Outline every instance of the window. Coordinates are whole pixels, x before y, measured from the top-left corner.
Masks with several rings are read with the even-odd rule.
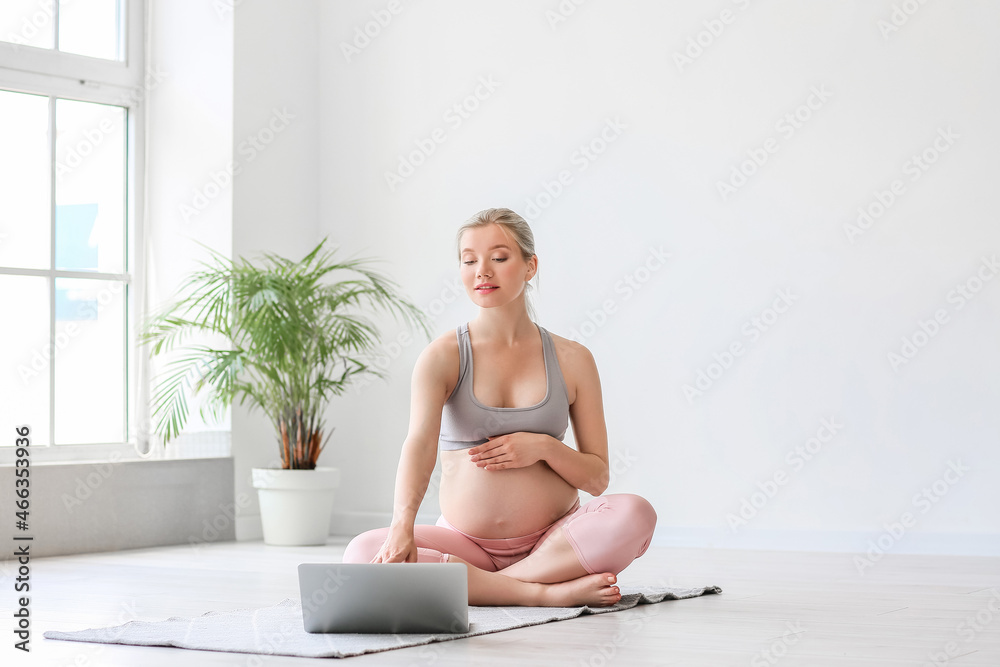
[[[46,0],[5,0],[3,9],[0,9],[0,39],[13,44],[55,50],[60,52],[87,56],[109,60],[122,60],[122,28],[120,3],[116,0],[70,0],[66,1]]]
[[[0,329],[0,462],[10,462],[16,424],[31,426],[33,460],[106,459],[114,451],[134,457],[135,427],[136,298],[140,281],[142,150],[143,123],[140,111],[145,95],[157,79],[143,71],[143,0],[4,0],[0,5],[0,310],[3,314]]]

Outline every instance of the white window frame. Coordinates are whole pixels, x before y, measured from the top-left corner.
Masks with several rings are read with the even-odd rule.
[[[127,315],[125,390],[125,441],[79,445],[31,445],[32,463],[133,460],[150,458],[137,450],[137,366],[139,351],[137,333],[140,322],[138,310],[145,277],[143,224],[145,164],[145,98],[157,79],[146,72],[147,0],[120,0],[123,16],[120,28],[120,49],[124,59],[119,62],[0,41],[0,89],[80,101],[115,105],[126,107],[126,205],[125,272],[120,275],[65,271],[19,269],[2,271],[7,274],[65,277],[109,277],[125,280],[129,297],[125,303]],[[13,463],[15,447],[0,447],[0,465]],[[58,2],[53,2],[54,13],[58,14]],[[55,388],[50,385],[50,400]],[[50,416],[55,413],[50,402]],[[54,112],[50,107],[50,124]]]

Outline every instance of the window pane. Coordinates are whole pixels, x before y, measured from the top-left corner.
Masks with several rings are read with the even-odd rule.
[[[0,5],[0,40],[17,44],[51,49],[54,45],[55,22],[53,0],[1,0]]]
[[[124,442],[123,421],[125,404],[124,385],[124,283],[117,281],[58,278],[56,282],[55,304],[57,353],[55,371],[55,444],[82,444]]]
[[[5,351],[0,358],[0,446],[14,445],[14,426],[26,424],[31,427],[33,445],[46,445],[50,443],[49,424],[49,307],[47,278],[36,277],[0,275],[0,310],[3,314],[3,324],[0,328],[0,349]]]
[[[59,99],[56,103],[56,269],[92,270],[122,274],[125,226],[125,109],[121,107]]]
[[[59,0],[59,50],[70,53],[106,59],[119,60],[119,9],[117,0]]]
[[[48,97],[0,91],[0,266],[43,269],[50,268],[50,166],[48,142]]]

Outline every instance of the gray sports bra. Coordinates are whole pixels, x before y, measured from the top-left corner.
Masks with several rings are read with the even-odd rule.
[[[439,443],[441,450],[454,450],[463,449],[487,442],[487,437],[522,431],[548,434],[560,440],[564,437],[568,424],[569,409],[568,392],[558,362],[554,344],[547,330],[536,324],[541,334],[546,375],[546,396],[534,406],[503,408],[487,406],[477,400],[473,392],[473,374],[472,351],[467,322],[456,329],[460,354],[459,380],[443,407]]]

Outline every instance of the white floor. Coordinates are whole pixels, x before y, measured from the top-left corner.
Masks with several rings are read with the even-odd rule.
[[[1000,665],[1000,558],[905,555],[890,554],[860,575],[850,554],[692,549],[653,547],[619,576],[622,584],[647,582],[687,587],[718,584],[724,593],[458,640],[343,659],[351,665],[623,665],[747,666],[796,665],[950,665],[993,667]],[[0,607],[5,618],[0,664],[62,667],[190,665],[286,665],[331,664],[328,660],[184,650],[173,648],[91,644],[43,639],[45,629],[70,630],[247,607],[267,606],[297,595],[296,565],[301,562],[340,561],[346,539],[330,537],[327,547],[271,547],[258,542],[222,543],[194,548],[183,546],[36,559],[31,562],[31,654],[12,649],[13,567],[5,561]]]

